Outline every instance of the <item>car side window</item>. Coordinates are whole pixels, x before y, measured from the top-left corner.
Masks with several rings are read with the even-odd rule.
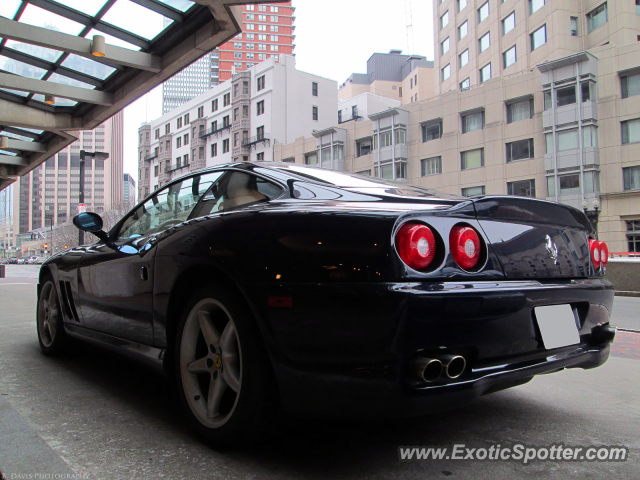
[[[282,189],[276,185],[268,181],[254,175],[243,172],[231,171],[217,182],[212,187],[206,194],[194,212],[192,217],[197,217],[211,214],[257,203],[265,202],[278,197],[282,194]]]
[[[120,240],[128,239],[160,232],[187,219],[204,194],[209,190],[212,185],[223,173],[219,171],[187,178],[172,184],[157,192],[143,204],[136,208],[122,225],[118,236]]]

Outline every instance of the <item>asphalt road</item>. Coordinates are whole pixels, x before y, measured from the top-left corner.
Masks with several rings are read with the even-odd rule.
[[[154,371],[93,347],[79,345],[71,356],[61,359],[46,358],[40,353],[35,332],[35,286],[16,276],[0,282],[0,467],[11,479],[21,475],[79,475],[74,478],[109,479],[198,479],[221,478],[290,479],[384,479],[389,478],[412,479],[439,478],[468,479],[525,478],[555,479],[576,478],[640,478],[640,399],[640,335],[631,333],[619,334],[611,359],[601,368],[589,371],[569,370],[537,378],[527,385],[490,395],[472,405],[452,412],[399,421],[379,420],[364,422],[289,420],[283,432],[264,444],[237,451],[214,450],[199,442],[182,423],[177,402],[166,379]],[[456,444],[482,448],[517,443],[532,445],[627,445],[633,458],[623,463],[562,463],[544,460],[525,465],[511,461],[430,460],[399,462],[397,448],[404,445],[449,446]],[[628,314],[640,307],[640,299],[630,299]],[[624,309],[616,298],[615,315]]]

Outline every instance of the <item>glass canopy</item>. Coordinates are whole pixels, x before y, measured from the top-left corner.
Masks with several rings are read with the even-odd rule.
[[[162,33],[184,17],[197,4],[189,0],[95,0],[0,0],[0,16],[25,24],[92,40],[95,34],[104,36],[106,44],[141,52],[151,52],[153,43]],[[87,58],[74,53],[27,43],[28,39],[24,38],[20,40],[0,38],[0,73],[8,73],[34,79],[91,90],[102,90],[109,79],[124,68],[99,57]],[[45,95],[21,89],[19,84],[5,84],[0,87],[0,97],[19,103],[49,109],[76,107],[83,102],[55,96],[53,106],[45,104]]]

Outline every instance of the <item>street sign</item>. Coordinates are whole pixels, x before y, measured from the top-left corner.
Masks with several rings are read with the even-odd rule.
[[[86,204],[82,203],[80,204],[78,204],[78,214],[83,213],[85,213],[87,211],[87,207]]]

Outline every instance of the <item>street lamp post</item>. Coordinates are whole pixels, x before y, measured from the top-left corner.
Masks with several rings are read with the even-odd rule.
[[[105,152],[87,152],[84,150],[80,150],[79,192],[79,204],[84,204],[84,184],[85,162],[85,158],[94,158],[97,160],[105,160],[109,158],[109,154]],[[84,245],[84,231],[79,230],[79,245]]]

